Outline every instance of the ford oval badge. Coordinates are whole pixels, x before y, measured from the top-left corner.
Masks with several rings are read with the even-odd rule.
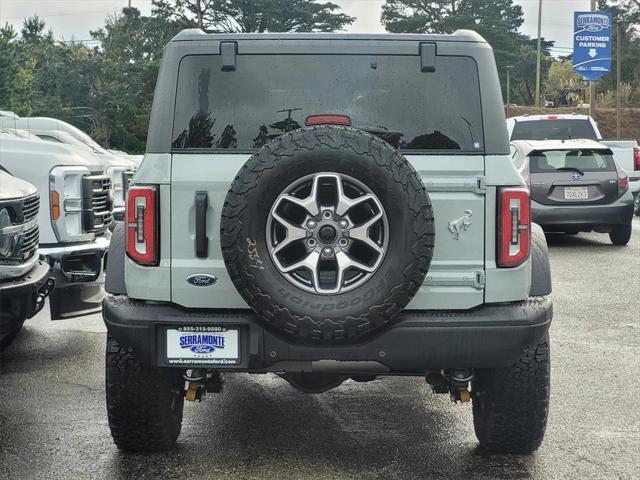
[[[207,274],[191,274],[186,279],[187,283],[194,286],[201,287],[206,287],[215,285],[217,282],[217,277],[213,275]]]

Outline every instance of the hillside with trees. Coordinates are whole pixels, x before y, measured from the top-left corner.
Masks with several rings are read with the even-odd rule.
[[[152,12],[148,17],[135,8],[125,8],[117,15],[106,17],[104,27],[91,33],[92,44],[58,41],[56,36],[37,15],[25,19],[19,32],[8,24],[0,28],[0,110],[9,110],[23,116],[49,116],[63,119],[82,128],[107,147],[134,152],[143,152],[154,87],[164,45],[183,28],[200,28],[209,32],[319,32],[342,31],[355,20],[331,2],[308,0],[153,0]],[[522,105],[533,105],[535,95],[536,41],[518,32],[523,20],[522,9],[512,0],[435,0],[429,1],[387,0],[380,14],[382,23],[389,32],[448,33],[463,28],[476,30],[488,40],[494,48],[501,82],[506,95],[506,66],[511,64],[512,102]],[[623,102],[625,106],[640,105],[640,0],[628,0],[616,7],[617,2],[600,0],[600,8],[613,10],[615,18],[622,19],[623,66]],[[571,70],[570,58],[554,58],[550,53],[554,43],[545,39],[543,43],[542,72],[544,97],[556,101],[564,95],[570,102],[584,102],[584,83]],[[599,105],[611,107],[614,98],[615,75],[609,74],[597,83]]]

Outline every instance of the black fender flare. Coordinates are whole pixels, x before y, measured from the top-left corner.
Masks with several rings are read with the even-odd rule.
[[[116,222],[111,238],[107,257],[106,270],[105,289],[107,293],[117,295],[126,295],[127,291],[125,281],[124,263],[125,255],[125,229],[124,222]]]
[[[545,235],[543,229],[537,224],[531,223],[531,260],[532,264],[531,277],[530,296],[545,296],[551,294],[552,290],[552,283],[548,249]]]

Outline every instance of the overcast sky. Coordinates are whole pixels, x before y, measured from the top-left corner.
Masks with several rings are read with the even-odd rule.
[[[85,40],[90,38],[89,31],[98,29],[103,25],[105,16],[118,12],[129,0],[0,0],[0,23],[8,22],[19,28],[23,17],[36,14],[43,18],[54,33],[55,38],[61,40]],[[590,0],[543,0],[542,36],[550,40],[555,40],[558,49],[554,51],[555,55],[570,53],[572,30],[572,13],[577,10],[589,10]],[[383,28],[380,24],[380,9],[385,0],[332,0],[342,7],[345,12],[358,18],[356,22],[347,29],[352,32],[384,32]],[[537,26],[537,10],[538,0],[515,0],[524,10],[525,22],[520,30],[524,33],[535,38]],[[139,8],[143,14],[149,14],[151,9],[151,0],[131,0],[133,6]]]

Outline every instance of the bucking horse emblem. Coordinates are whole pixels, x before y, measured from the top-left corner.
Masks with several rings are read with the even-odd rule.
[[[458,240],[462,231],[467,231],[471,223],[472,210],[465,210],[465,215],[458,219],[450,220],[448,223],[448,229],[452,234],[454,239]]]

